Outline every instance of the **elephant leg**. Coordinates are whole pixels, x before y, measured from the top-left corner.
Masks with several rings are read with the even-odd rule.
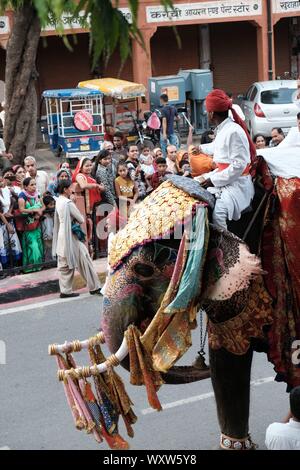
[[[216,400],[218,417],[221,432],[227,436],[238,439],[243,439],[247,437],[249,432],[248,426],[250,397],[250,383],[251,367],[253,352],[251,347],[245,355],[234,355],[223,348],[216,350],[210,349],[209,353],[210,357],[210,366],[212,383]]]

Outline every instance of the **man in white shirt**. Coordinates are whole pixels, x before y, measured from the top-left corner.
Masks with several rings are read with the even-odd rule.
[[[290,394],[290,403],[291,417],[288,422],[284,423],[274,423],[269,426],[266,431],[266,436],[265,443],[268,450],[300,450],[300,386],[293,388]]]
[[[38,191],[41,196],[46,192],[49,184],[49,178],[46,172],[42,170],[37,170],[37,166],[35,158],[32,156],[27,156],[24,160],[24,167],[26,171],[26,177],[30,177],[35,178]]]
[[[216,169],[197,178],[196,179],[210,192],[215,195],[216,199],[215,207],[213,213],[213,223],[223,229],[227,229],[227,220],[238,220],[241,216],[241,212],[250,206],[251,201],[254,195],[254,188],[250,174],[250,167],[251,159],[255,158],[256,152],[255,147],[248,134],[245,125],[232,107],[232,103],[223,90],[214,90],[206,97],[206,107],[208,114],[210,123],[216,126],[215,132],[216,136],[214,141],[209,144],[202,145],[200,151],[209,155],[213,155],[213,160],[216,165]],[[228,115],[229,110],[231,110],[234,118],[234,122]]]
[[[300,146],[300,111],[297,115],[297,126],[290,129],[286,137],[286,138],[277,146],[281,148],[284,147],[289,147]]]
[[[174,174],[177,174],[176,165],[177,147],[174,145],[167,145],[167,149],[166,147],[167,152],[167,156],[166,160],[167,164],[167,171],[168,171]]]

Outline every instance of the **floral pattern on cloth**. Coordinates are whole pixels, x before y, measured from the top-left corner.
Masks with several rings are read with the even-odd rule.
[[[130,254],[136,247],[152,242],[154,240],[159,240],[169,236],[171,232],[177,228],[179,231],[177,239],[181,239],[182,233],[182,225],[190,220],[196,204],[200,204],[197,200],[182,190],[176,188],[171,182],[167,181],[163,183],[144,200],[137,207],[130,215],[127,225],[121,230],[117,234],[112,243],[111,251],[109,257],[109,265],[113,269],[120,265],[124,258]]]
[[[275,182],[274,196],[270,198],[264,227],[261,256],[263,268],[269,273],[265,278],[265,284],[273,299],[274,305],[274,319],[272,327],[268,333],[269,345],[269,351],[268,356],[278,374],[277,380],[284,380],[291,388],[300,385],[300,365],[292,364],[293,342],[300,339],[300,266],[299,262],[300,244],[300,178],[287,179],[278,177]]]
[[[223,300],[230,299],[232,295],[249,287],[251,280],[262,273],[261,263],[259,258],[255,255],[251,254],[246,244],[241,240],[230,232],[223,231],[223,232],[213,229],[210,236],[205,273],[205,284],[206,288],[202,294],[202,301],[208,301]]]
[[[209,346],[213,349],[218,349],[223,347],[228,351],[234,354],[241,355],[245,354],[249,349],[251,338],[265,338],[263,327],[273,323],[272,300],[264,287],[262,278],[252,282],[251,287],[245,291],[239,292],[239,297],[241,297],[241,305],[240,303],[241,312],[234,317],[222,322],[214,322],[219,318],[218,311],[224,313],[224,307],[230,312],[236,309],[236,299],[231,298],[225,302],[223,301],[210,303],[210,308],[207,312],[209,317],[208,330]]]

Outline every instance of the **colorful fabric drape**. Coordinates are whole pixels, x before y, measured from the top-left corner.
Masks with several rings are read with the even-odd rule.
[[[152,361],[151,357],[144,348],[140,340],[141,335],[137,328],[133,325],[130,325],[125,333],[129,352],[130,366],[130,383],[134,385],[145,385],[147,392],[149,404],[155,409],[159,411],[162,409],[156,393],[160,385],[164,383],[159,373],[153,369]]]
[[[79,378],[75,372],[76,364],[71,354],[66,354],[64,358],[61,354],[57,354],[56,358],[59,369],[65,370],[69,370],[72,374],[63,380],[66,397],[74,419],[75,425],[78,430],[85,430],[88,434],[92,433],[96,441],[100,443],[104,438],[111,449],[120,450],[124,450],[129,448],[128,444],[120,435],[118,431],[118,419],[120,415],[123,417],[129,437],[133,437],[133,430],[131,426],[137,419],[131,408],[132,404],[126,392],[122,381],[111,367],[104,375],[93,376],[94,380],[96,393],[95,394],[90,383],[87,379]],[[101,359],[105,359],[101,351],[100,346],[97,345],[89,350],[91,359],[93,364],[103,362]]]
[[[300,244],[300,178],[285,179],[278,176],[275,183],[275,194],[270,200],[265,223],[262,246],[262,260],[263,268],[269,273],[265,278],[265,284],[274,301],[274,322],[268,334],[269,342],[269,358],[279,375],[276,379],[286,381],[289,387],[294,387],[300,385],[300,365],[292,364],[293,342],[300,339],[300,266],[299,262]]]
[[[141,338],[142,343],[146,349],[152,356],[153,365],[156,370],[164,372],[168,371],[172,366],[186,351],[191,345],[191,331],[195,326],[196,313],[198,312],[197,305],[201,290],[201,278],[203,266],[204,265],[209,234],[207,215],[207,209],[199,205],[193,218],[191,233],[185,233],[182,238],[172,278],[169,285],[160,307],[147,329]],[[196,237],[193,241],[192,237],[193,233]]]

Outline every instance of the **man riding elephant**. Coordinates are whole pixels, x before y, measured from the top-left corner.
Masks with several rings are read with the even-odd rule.
[[[201,185],[216,196],[216,200],[212,218],[215,225],[227,230],[227,220],[239,220],[241,216],[242,211],[249,207],[254,195],[254,188],[250,174],[250,164],[254,162],[256,155],[255,146],[251,140],[244,122],[241,119],[232,107],[232,102],[224,91],[216,89],[209,93],[206,99],[206,107],[210,124],[216,126],[215,132],[216,136],[213,142],[201,146],[201,152],[205,154],[213,155],[213,160],[216,165],[216,169],[197,178]],[[234,120],[229,115],[229,110],[231,110]]]

